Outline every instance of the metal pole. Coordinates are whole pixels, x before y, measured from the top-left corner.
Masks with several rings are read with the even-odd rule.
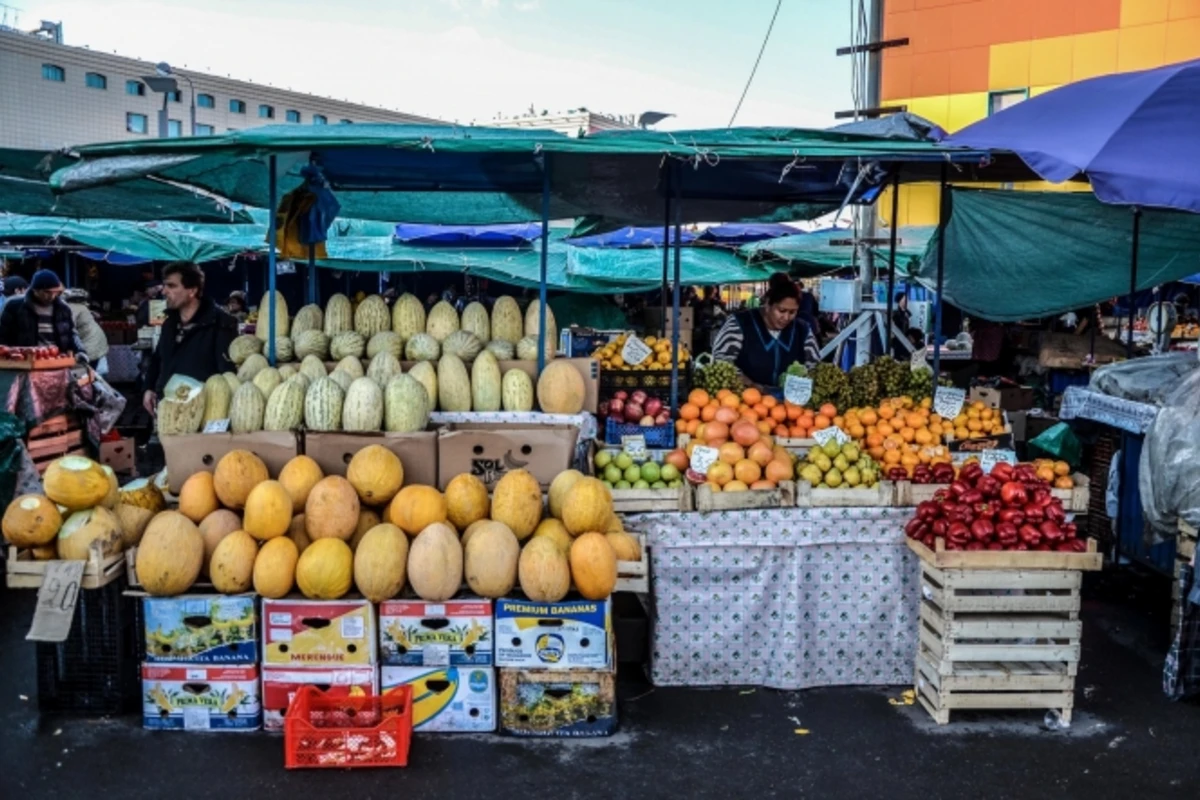
[[[539,292],[539,300],[538,359],[537,370],[540,376],[545,366],[547,347],[546,341],[548,260],[549,236],[550,192],[551,183],[550,170],[550,155],[546,152],[542,157],[543,180],[541,210],[541,222]]]
[[[949,192],[947,184],[947,166],[944,161],[941,166],[940,188],[939,225],[937,251],[936,297],[935,302],[933,377],[935,395],[940,375],[940,343],[942,328],[945,241],[949,216]]]
[[[269,158],[268,259],[268,274],[267,278],[268,288],[267,298],[268,306],[267,315],[268,334],[267,347],[269,364],[273,367],[276,363],[276,321],[275,317],[276,307],[275,297],[276,285],[277,185],[277,158],[272,154]],[[262,309],[259,309],[259,324],[262,320]]]
[[[307,302],[314,305],[317,301],[317,277],[315,265],[315,245],[309,243],[308,250],[307,275],[308,288],[307,295]]]
[[[900,185],[900,170],[898,166],[892,182],[888,276],[886,303],[887,307],[885,324],[887,329],[884,338],[884,355],[890,355],[892,349],[893,327],[893,312],[896,257],[898,230],[898,196]],[[906,336],[906,331],[901,333]]]
[[[1131,272],[1129,302],[1129,316],[1126,349],[1128,358],[1132,358],[1134,347],[1133,341],[1135,310],[1135,296],[1137,288],[1141,210],[1135,206],[1133,210],[1133,221],[1131,259]]]
[[[673,418],[679,406],[678,377],[679,365],[678,361],[680,330],[681,272],[682,235],[681,230],[682,188],[682,175],[676,162],[674,185],[675,196],[674,219],[674,281],[672,305],[672,329],[671,386],[670,411]]]
[[[164,92],[163,99],[162,108],[159,113],[159,139],[168,137],[167,129],[168,121],[168,93]]]
[[[660,334],[665,335],[667,322],[667,296],[669,279],[671,224],[671,199],[673,175],[673,168],[669,165],[664,165],[662,171],[662,177],[665,181],[664,223],[663,234],[663,255],[662,284],[660,294]]]

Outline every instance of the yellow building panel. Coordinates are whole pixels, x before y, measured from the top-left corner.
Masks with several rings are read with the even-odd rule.
[[[984,118],[988,115],[989,94],[984,92],[951,95],[949,99],[947,121],[943,128],[952,133],[958,131],[970,124]]]
[[[1118,31],[1112,30],[1074,36],[1072,80],[1077,81],[1092,77],[1117,72]]]
[[[1059,87],[1059,85],[1045,85],[1041,86],[1034,86],[1029,88],[1029,96],[1034,97],[1043,94]]]
[[[1121,28],[1118,37],[1118,71],[1124,72],[1148,69],[1161,66],[1165,63],[1165,57],[1168,22]]]
[[[988,87],[992,90],[1005,90],[1025,88],[1030,84],[1031,41],[1020,41],[991,46],[989,56],[989,74]]]
[[[1169,19],[1174,20],[1200,18],[1200,0],[1170,0]]]
[[[1165,22],[1168,18],[1171,4],[1171,0],[1122,0],[1120,19],[1120,24],[1122,28],[1154,23]]]
[[[1074,36],[1060,36],[1033,40],[1031,46],[1029,77],[1029,85],[1044,85],[1068,83],[1072,80]]]
[[[948,126],[950,95],[914,98],[907,101],[908,110],[945,128]]]
[[[1175,20],[1167,23],[1164,63],[1168,64],[1191,60],[1200,58],[1200,16],[1195,18]]]

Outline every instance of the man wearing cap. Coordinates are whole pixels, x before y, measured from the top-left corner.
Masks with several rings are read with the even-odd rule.
[[[8,298],[0,315],[0,344],[17,347],[57,346],[62,354],[74,354],[80,363],[88,363],[87,356],[76,330],[71,309],[62,298],[63,286],[57,275],[49,270],[40,270],[33,275],[27,294]]]

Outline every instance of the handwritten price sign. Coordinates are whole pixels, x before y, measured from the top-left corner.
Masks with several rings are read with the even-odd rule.
[[[784,391],[785,401],[802,406],[810,400],[812,395],[813,381],[809,378],[804,378],[793,375],[788,375],[785,380]]]
[[[636,336],[631,335],[627,340],[622,350],[621,357],[626,364],[632,366],[640,364],[649,356],[652,354],[653,350]]]

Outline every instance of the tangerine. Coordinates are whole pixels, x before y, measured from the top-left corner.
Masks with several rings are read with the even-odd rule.
[[[756,388],[752,387],[747,387],[742,394],[742,401],[747,404],[752,405],[759,403],[763,398],[762,392]]]
[[[691,420],[699,418],[701,412],[698,406],[690,402],[683,404],[680,408],[679,416],[683,420]]]
[[[833,404],[827,403],[820,406],[819,413],[830,419],[837,416],[837,409]]]
[[[707,405],[710,399],[708,392],[702,388],[697,388],[690,391],[687,398],[688,403],[700,407]]]
[[[817,429],[825,429],[831,426],[831,419],[823,413],[816,416],[814,426]]]

